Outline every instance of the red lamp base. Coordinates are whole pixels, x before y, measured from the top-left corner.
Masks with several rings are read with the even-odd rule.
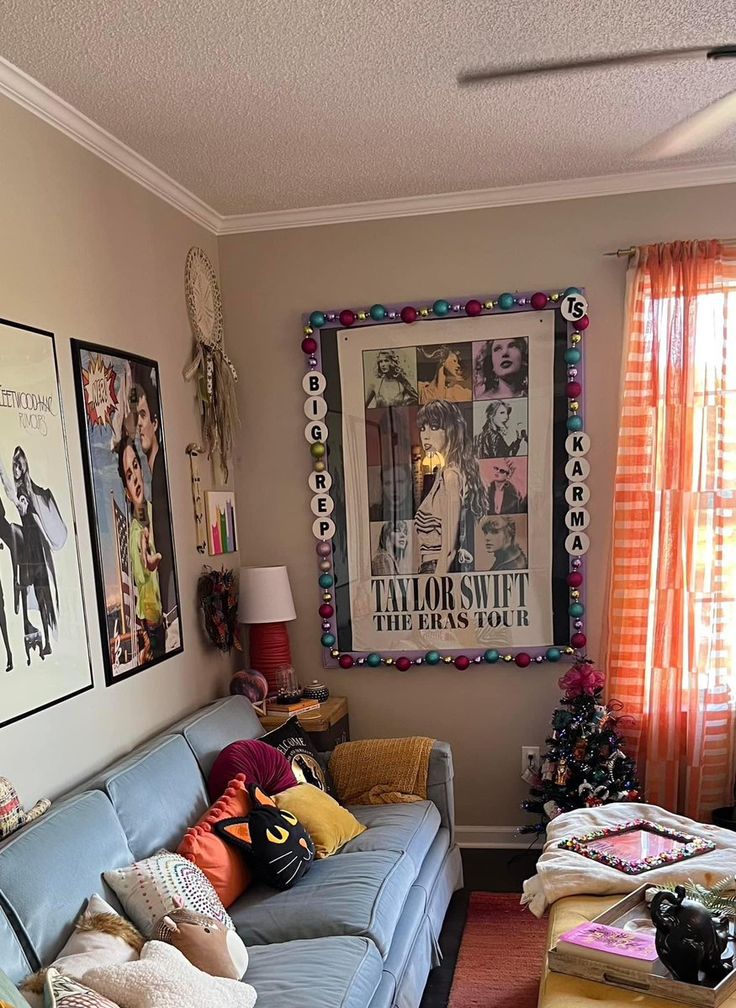
[[[250,663],[251,667],[265,676],[269,687],[269,696],[277,694],[280,684],[276,671],[285,666],[290,666],[292,662],[287,628],[285,622],[276,622],[261,624],[251,624],[249,637]]]

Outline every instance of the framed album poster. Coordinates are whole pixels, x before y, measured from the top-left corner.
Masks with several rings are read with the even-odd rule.
[[[66,446],[53,333],[1,319],[2,363],[0,392],[0,638],[0,724],[6,725],[92,688],[93,683],[84,608],[72,492]]]
[[[155,361],[106,347],[72,341],[78,410],[82,435],[88,506],[92,534],[98,604],[107,686],[183,651],[179,598],[167,468],[165,432],[158,365]]]
[[[578,288],[521,295],[507,293],[457,302],[441,299],[423,305],[385,306],[381,304],[305,315],[301,350],[305,359],[305,434],[311,456],[309,483],[318,572],[320,635],[326,658],[343,666],[394,664],[404,672],[414,665],[514,662],[521,668],[536,662],[555,662],[584,648],[584,556],[588,548],[588,436],[583,432],[581,340],[588,323],[586,299]]]

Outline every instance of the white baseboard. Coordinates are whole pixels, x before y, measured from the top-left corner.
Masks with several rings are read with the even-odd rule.
[[[519,826],[456,826],[456,842],[460,848],[503,849],[529,849],[534,836],[518,834]],[[536,848],[541,850],[541,841],[537,842]]]

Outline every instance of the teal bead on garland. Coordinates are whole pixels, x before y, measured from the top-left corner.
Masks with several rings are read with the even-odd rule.
[[[377,321],[382,321],[386,316],[387,312],[385,307],[380,304],[373,304],[369,310],[369,313],[372,320]]]
[[[315,311],[311,313],[309,319],[310,323],[313,327],[317,329],[322,327],[325,323],[326,319],[324,313],[319,311]]]
[[[501,294],[498,299],[498,306],[503,310],[509,310],[514,307],[515,300],[513,294],[507,292]]]
[[[325,573],[320,576],[319,581],[320,588],[327,589],[333,585],[334,581],[333,577],[329,573]]]
[[[435,315],[442,317],[449,314],[451,307],[449,301],[442,299],[438,299],[433,304],[432,309]]]
[[[433,650],[426,653],[425,659],[426,663],[432,665],[437,665],[440,661],[440,654],[436,651]]]
[[[500,658],[500,654],[498,650],[494,649],[490,649],[485,652],[484,657],[486,662],[492,664],[498,662]]]
[[[566,426],[568,430],[574,432],[582,430],[583,425],[583,421],[581,417],[577,415],[574,415],[567,418]]]
[[[584,613],[584,606],[580,603],[572,603],[569,607],[569,615],[574,618],[581,617]]]
[[[546,650],[546,657],[549,662],[558,662],[561,658],[561,652],[557,647],[552,647]]]
[[[335,636],[329,633],[327,633],[322,635],[321,642],[324,647],[331,648],[335,643]]]
[[[374,668],[380,666],[381,662],[381,658],[379,654],[375,653],[369,653],[366,659],[366,662],[369,666]]]
[[[564,358],[567,364],[576,364],[580,362],[581,356],[581,351],[575,348],[569,348],[565,351]]]
[[[581,294],[581,290],[576,287],[568,287],[563,293],[563,298]]]

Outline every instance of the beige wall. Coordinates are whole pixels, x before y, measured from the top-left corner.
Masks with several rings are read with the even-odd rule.
[[[190,336],[183,291],[184,260],[189,246],[199,243],[216,259],[216,239],[113,168],[15,104],[0,99],[0,316],[55,332],[82,566],[95,689],[0,730],[0,774],[13,779],[27,803],[42,794],[56,795],[169,722],[222,691],[228,677],[229,662],[201,641],[194,590],[202,562],[195,549],[189,471],[185,445],[198,437],[198,421],[192,386],[183,384],[181,369],[190,352]],[[69,340],[74,337],[144,354],[159,360],[167,438],[167,453],[184,630],[185,653],[105,689],[72,373]],[[86,643],[80,640],[80,662],[86,663]],[[17,655],[16,674],[22,673],[21,655]]]
[[[671,239],[736,235],[736,186],[722,186],[226,237],[219,244],[228,349],[239,367],[243,426],[238,501],[245,564],[288,564],[299,617],[290,629],[296,668],[302,680],[322,674],[319,640],[317,573],[306,479],[310,466],[304,436],[300,314],[314,309],[387,303],[577,285],[586,287],[593,321],[585,342],[588,399],[584,422],[592,440],[591,513],[587,624],[590,655],[599,654],[610,527],[610,499],[614,467],[625,264],[601,253],[621,246]],[[332,692],[348,695],[353,737],[429,734],[451,741],[455,756],[458,823],[467,826],[508,826],[530,820],[517,808],[527,789],[519,779],[520,746],[543,743],[557,697],[558,668],[546,665],[529,671],[483,666],[460,674],[452,668],[422,669],[402,675],[390,669],[324,672]]]

